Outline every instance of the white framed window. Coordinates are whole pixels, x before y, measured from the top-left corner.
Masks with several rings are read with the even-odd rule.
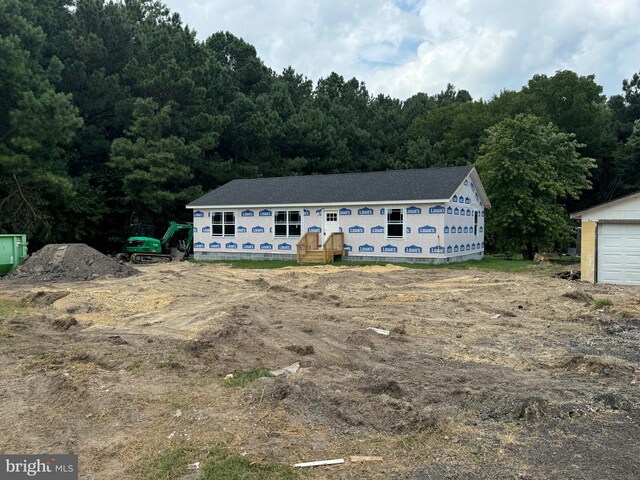
[[[292,237],[300,237],[302,229],[302,216],[300,210],[279,210],[275,212],[274,219],[274,236],[283,238]]]
[[[403,239],[405,230],[404,225],[404,208],[386,208],[386,239]]]
[[[225,237],[231,237],[235,236],[235,231],[236,227],[235,222],[235,212],[231,211],[214,211],[211,215],[212,220],[211,231],[212,236]]]

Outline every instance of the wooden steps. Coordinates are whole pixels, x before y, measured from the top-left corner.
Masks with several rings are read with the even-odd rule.
[[[308,250],[303,254],[299,260],[299,263],[325,263],[324,250]]]
[[[325,242],[319,249],[319,233],[315,232],[307,232],[297,244],[297,263],[317,263],[321,264],[334,262],[336,256],[343,257],[345,253],[344,248],[344,234],[341,232],[333,232]]]

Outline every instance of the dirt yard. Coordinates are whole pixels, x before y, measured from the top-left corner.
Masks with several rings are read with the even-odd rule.
[[[246,270],[211,264],[177,263],[139,268],[141,274],[126,278],[29,285],[0,282],[0,298],[5,306],[0,319],[0,447],[3,453],[79,453],[83,479],[146,478],[149,461],[178,445],[193,446],[188,463],[199,461],[208,447],[221,446],[258,464],[281,464],[364,455],[383,456],[382,463],[355,463],[305,470],[306,478],[439,479],[637,479],[640,468],[640,288],[596,286],[554,278],[545,267],[521,274],[463,270],[418,270],[391,266],[299,267],[269,270]],[[285,367],[296,361],[302,368],[289,377],[265,377],[231,388],[225,375]],[[370,330],[367,326],[390,330],[388,337]]]

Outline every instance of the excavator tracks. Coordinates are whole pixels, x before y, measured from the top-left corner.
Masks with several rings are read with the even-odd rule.
[[[137,264],[147,264],[168,263],[173,261],[173,256],[166,254],[160,254],[138,253],[133,253],[130,258],[132,263]]]

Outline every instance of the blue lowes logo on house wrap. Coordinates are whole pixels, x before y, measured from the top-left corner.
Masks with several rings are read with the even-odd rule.
[[[252,243],[247,242],[242,245],[242,249],[249,250],[253,250],[255,249],[255,245]]]
[[[384,253],[397,253],[398,250],[397,247],[389,244],[390,245],[385,245],[381,247],[381,251]]]
[[[367,244],[363,244],[365,245],[360,245],[358,248],[359,252],[365,252],[365,253],[369,252],[374,252],[375,249],[374,246]]]
[[[483,233],[484,232],[484,228],[485,227],[481,226],[479,228],[480,233]]]
[[[434,246],[429,249],[430,253],[435,254],[439,254],[437,253],[444,254],[445,252],[445,247],[443,246]]]
[[[470,199],[471,198],[467,197],[465,199],[465,204],[470,204],[471,202],[470,203]]]
[[[198,228],[194,226],[193,228],[193,232],[196,233],[198,232]]]
[[[465,246],[466,245],[462,244],[460,246],[460,252],[464,252],[465,250]]]
[[[455,195],[453,195],[452,200],[452,202],[457,203],[458,201],[458,197]]]
[[[453,212],[453,210],[451,206],[448,206],[447,209],[447,214],[452,214]]]
[[[411,234],[411,227],[406,227],[405,230],[407,234]]]
[[[463,230],[463,233],[468,233],[469,231],[468,227],[466,225]]]
[[[447,248],[447,253],[452,253],[452,247],[450,244]]]
[[[343,244],[343,249],[350,252],[352,251],[352,246],[347,244]]]
[[[312,226],[308,228],[307,231],[311,233],[318,233],[322,232],[322,228],[318,226]]]
[[[454,253],[458,253],[459,251],[459,247],[460,246],[456,245],[454,247]]]
[[[471,244],[471,249],[474,250],[476,249],[476,245],[475,244]]]
[[[206,226],[202,228],[202,233],[209,233],[211,232],[211,228],[210,226]]]
[[[365,232],[364,227],[363,227],[356,225],[355,226],[349,227],[348,232],[350,233],[361,234]]]
[[[408,254],[421,254],[422,252],[422,248],[416,245],[412,245],[405,247],[404,251]]]
[[[413,206],[409,206],[411,207],[407,207],[406,212],[408,214],[420,214],[422,213],[422,209],[419,207]]]
[[[260,226],[256,226],[252,228],[252,233],[264,233],[265,230],[264,227]]]
[[[238,226],[237,229],[237,233],[247,233],[247,228],[242,226]]]
[[[373,215],[374,212],[373,209],[366,207],[365,207],[358,210],[358,215]]]
[[[263,217],[272,216],[272,214],[271,210],[265,209],[264,209],[259,212],[259,216]]]
[[[234,242],[229,242],[225,244],[225,248],[230,249],[237,249],[237,244]]]
[[[463,231],[462,226],[459,226],[457,230],[457,233],[461,234]]]
[[[382,208],[380,210],[380,215],[384,215],[385,214],[385,210],[386,209]]]
[[[470,244],[468,244],[467,243],[466,248],[467,251],[470,250]]]
[[[303,209],[303,215],[306,216],[310,216],[311,214],[310,210],[307,209]]]
[[[432,214],[444,214],[445,212],[445,207],[441,206],[435,206],[429,208],[429,213]]]
[[[264,243],[260,245],[260,249],[263,250],[271,250],[273,249],[273,245],[269,243]]]
[[[278,245],[278,250],[291,250],[291,245],[287,243],[283,243]]]
[[[483,210],[481,213],[482,218],[483,217],[485,216],[485,212]]]
[[[198,249],[205,248],[205,244],[202,242],[197,242],[194,244],[194,248]]]
[[[204,216],[204,212],[202,211],[194,211],[193,216],[196,218],[203,218]]]
[[[371,227],[370,232],[374,234],[383,234],[384,232],[384,227],[380,225],[376,225],[378,226]]]
[[[450,230],[449,227],[450,226],[445,226],[444,229],[444,233],[447,234],[448,234]]]
[[[466,216],[471,216],[471,211],[472,210],[468,209],[466,211]]]
[[[425,225],[423,226],[418,228],[418,233],[421,234],[435,234],[437,229],[434,227],[429,225]],[[448,233],[448,227],[446,227],[444,233]]]
[[[347,216],[352,214],[352,213],[351,209],[346,208],[342,208],[339,210],[339,214],[343,216]]]
[[[469,180],[465,179],[464,184],[466,186],[467,186],[469,182],[467,181]]]
[[[317,209],[316,211],[316,215],[319,216],[323,215],[322,214],[322,209]]]
[[[241,216],[244,217],[252,217],[254,216],[254,212],[251,210],[244,210],[241,212]]]
[[[221,244],[218,242],[213,242],[209,243],[209,248],[212,249],[219,249],[221,248]]]
[[[459,215],[459,209],[456,207],[454,210],[454,215]]]

